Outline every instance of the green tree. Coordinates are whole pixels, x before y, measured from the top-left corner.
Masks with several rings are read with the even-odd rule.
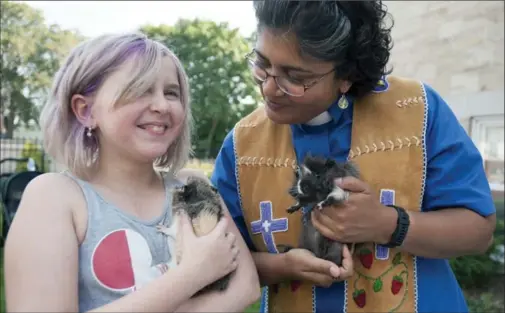
[[[242,36],[237,29],[231,29],[227,23],[218,24],[217,22],[197,20],[180,20],[173,26],[162,25],[158,26],[143,26],[141,31],[151,38],[162,42],[172,49],[181,60],[189,77],[191,93],[193,113],[195,124],[195,133],[193,149],[197,158],[211,158],[216,157],[222,142],[227,134],[238,120],[254,110],[259,100],[259,93],[248,67],[245,56],[251,49],[250,41]]]
[[[2,104],[1,115],[5,116],[7,133],[10,138],[14,130],[17,126],[37,120],[40,105],[44,102],[54,74],[57,70],[63,58],[82,38],[79,34],[72,31],[63,30],[57,25],[46,25],[41,12],[24,3],[20,3],[8,1],[0,1],[0,48],[2,60],[0,78],[2,82],[0,95]]]

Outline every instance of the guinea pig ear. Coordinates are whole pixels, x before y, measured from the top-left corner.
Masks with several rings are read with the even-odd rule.
[[[329,159],[326,159],[325,165],[328,166],[334,166],[336,165],[336,161],[332,159],[328,158]]]
[[[303,163],[309,163],[314,160],[315,157],[312,155],[310,151],[306,153],[304,159]]]
[[[188,184],[184,185],[183,193],[185,197],[189,197],[193,190],[194,190],[194,186],[193,185],[189,185]]]
[[[311,173],[310,169],[306,166],[302,164],[300,167],[300,169],[302,176],[303,176],[311,174]]]

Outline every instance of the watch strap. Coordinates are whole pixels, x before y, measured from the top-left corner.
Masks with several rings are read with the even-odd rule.
[[[391,248],[401,246],[407,234],[410,224],[410,219],[408,213],[401,207],[394,205],[388,205],[386,206],[391,207],[396,210],[398,215],[396,228],[391,237],[390,242],[383,246]]]

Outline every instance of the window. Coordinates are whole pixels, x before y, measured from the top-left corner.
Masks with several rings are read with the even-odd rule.
[[[504,114],[497,114],[499,115],[473,117],[471,120],[471,136],[473,140],[483,156],[486,173],[492,190],[494,191],[503,193],[505,184],[504,179],[505,170],[504,169],[504,138],[505,134],[504,121]]]

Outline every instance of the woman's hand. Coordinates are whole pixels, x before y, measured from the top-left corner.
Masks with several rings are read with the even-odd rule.
[[[336,181],[336,185],[350,193],[348,199],[341,204],[329,207],[325,207],[321,210],[313,209],[311,216],[314,227],[326,237],[341,242],[350,243],[373,242],[383,244],[388,242],[395,228],[397,216],[394,209],[382,205],[366,183],[354,177],[346,177]]]
[[[181,211],[178,216],[180,220],[179,223],[180,231],[178,235],[178,253],[180,253],[180,261],[179,266],[187,269],[189,273],[195,273],[195,278],[199,279],[202,283],[205,286],[219,279],[233,271],[237,268],[237,258],[239,251],[235,244],[236,236],[232,233],[226,232],[229,221],[225,216],[218,222],[213,230],[206,235],[197,237],[194,233],[191,223],[187,214]]]
[[[318,286],[325,287],[329,287],[333,282],[345,280],[353,275],[353,260],[347,245],[344,244],[343,249],[343,254],[342,267],[339,267],[332,262],[315,257],[313,253],[305,249],[293,249],[286,252],[286,265],[289,270],[291,278],[295,280],[304,280],[309,281]]]

